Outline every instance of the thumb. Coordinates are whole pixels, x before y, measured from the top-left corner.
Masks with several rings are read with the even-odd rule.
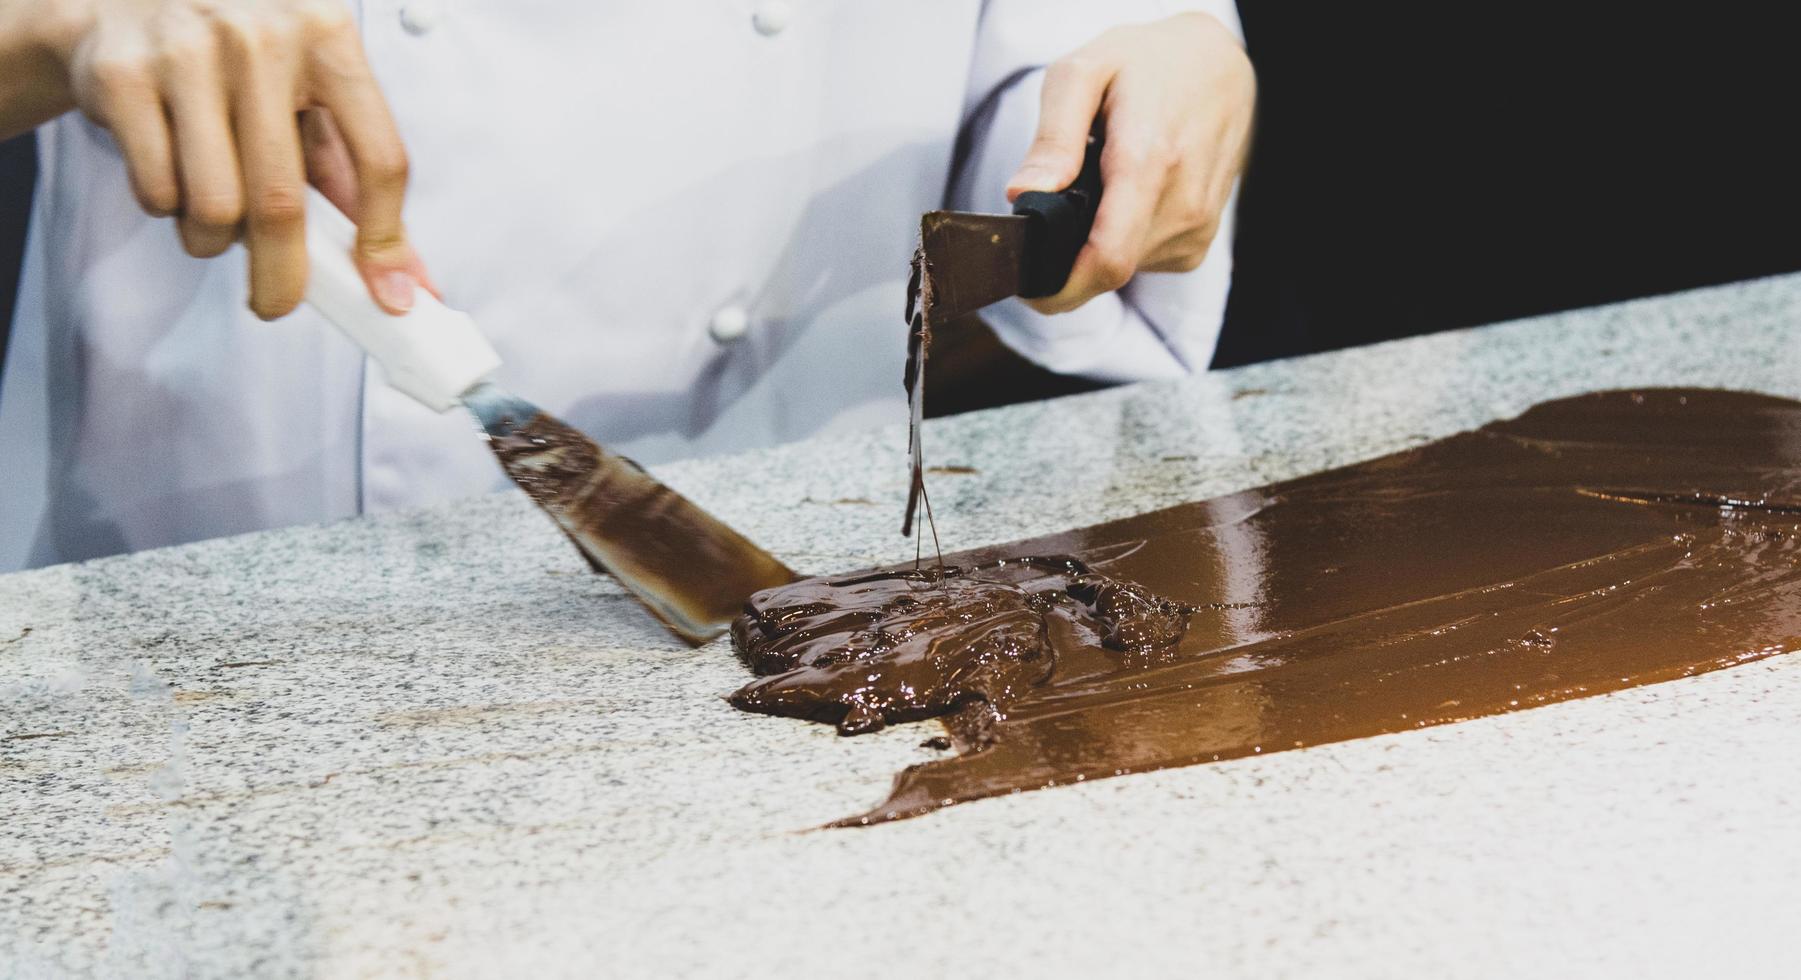
[[[1054,63],[1046,70],[1042,89],[1039,125],[1035,136],[1019,169],[1007,184],[1007,196],[1010,202],[1026,191],[1059,191],[1069,186],[1080,172],[1090,132],[1105,93],[1115,74],[1113,69],[1103,67],[1090,58],[1077,54]]]

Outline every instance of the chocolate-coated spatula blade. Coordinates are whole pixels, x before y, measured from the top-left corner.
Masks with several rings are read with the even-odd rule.
[[[725,631],[755,591],[795,581],[798,576],[768,553],[625,458],[610,454],[577,430],[487,382],[464,394],[464,403],[479,419],[504,470],[563,530],[596,568],[612,574],[670,629],[690,642],[701,643]]]

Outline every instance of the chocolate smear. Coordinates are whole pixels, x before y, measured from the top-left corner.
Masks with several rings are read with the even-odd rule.
[[[797,579],[785,565],[675,491],[657,481],[634,462],[608,452],[579,431],[553,417],[536,412],[522,419],[504,419],[503,434],[490,434],[489,445],[505,472],[566,534],[596,571],[613,575],[671,630],[694,644],[723,632],[753,592]]]
[[[1542,404],[1515,418],[1367,462],[1232,495],[1016,543],[947,556],[943,575],[906,569],[807,580],[757,592],[733,627],[734,645],[761,677],[731,698],[741,708],[820,720],[848,733],[941,716],[957,754],[905,769],[886,801],[844,825],[911,817],[962,801],[1171,766],[1212,762],[1472,719],[1716,670],[1791,651],[1801,638],[1801,403],[1746,393],[1666,389],[1593,394]]]
[[[1052,675],[1054,646],[1104,649],[1122,658],[1151,655],[1178,642],[1194,609],[1151,594],[1139,587],[1097,575],[1079,560],[1065,557],[1035,557],[974,566],[900,571],[833,580],[809,580],[759,595],[733,628],[734,646],[758,674],[769,675],[733,694],[730,701],[743,709],[834,723],[843,735],[872,731],[888,723],[942,715],[965,705],[980,704],[999,711]]]

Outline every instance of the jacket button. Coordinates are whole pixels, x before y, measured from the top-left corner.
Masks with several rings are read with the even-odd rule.
[[[749,313],[743,306],[733,304],[722,307],[714,313],[709,324],[709,333],[716,342],[723,344],[734,342],[744,336],[748,330],[750,322]]]
[[[401,25],[409,33],[416,36],[421,36],[433,30],[440,20],[440,10],[435,0],[411,0],[402,7],[399,16]]]
[[[762,35],[767,37],[777,35],[785,29],[792,17],[792,8],[786,0],[767,0],[753,12],[753,27]]]

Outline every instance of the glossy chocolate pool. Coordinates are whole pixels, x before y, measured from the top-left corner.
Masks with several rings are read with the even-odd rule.
[[[1699,389],[1599,393],[1540,405],[1516,418],[1393,455],[1256,490],[947,558],[942,580],[936,567],[809,580],[756,593],[733,629],[736,648],[763,677],[732,697],[740,708],[818,719],[850,732],[942,715],[956,754],[902,771],[888,800],[846,824],[908,817],[962,801],[1131,772],[1222,760],[1470,719],[1710,671],[1786,652],[1801,640],[1801,402]]]

